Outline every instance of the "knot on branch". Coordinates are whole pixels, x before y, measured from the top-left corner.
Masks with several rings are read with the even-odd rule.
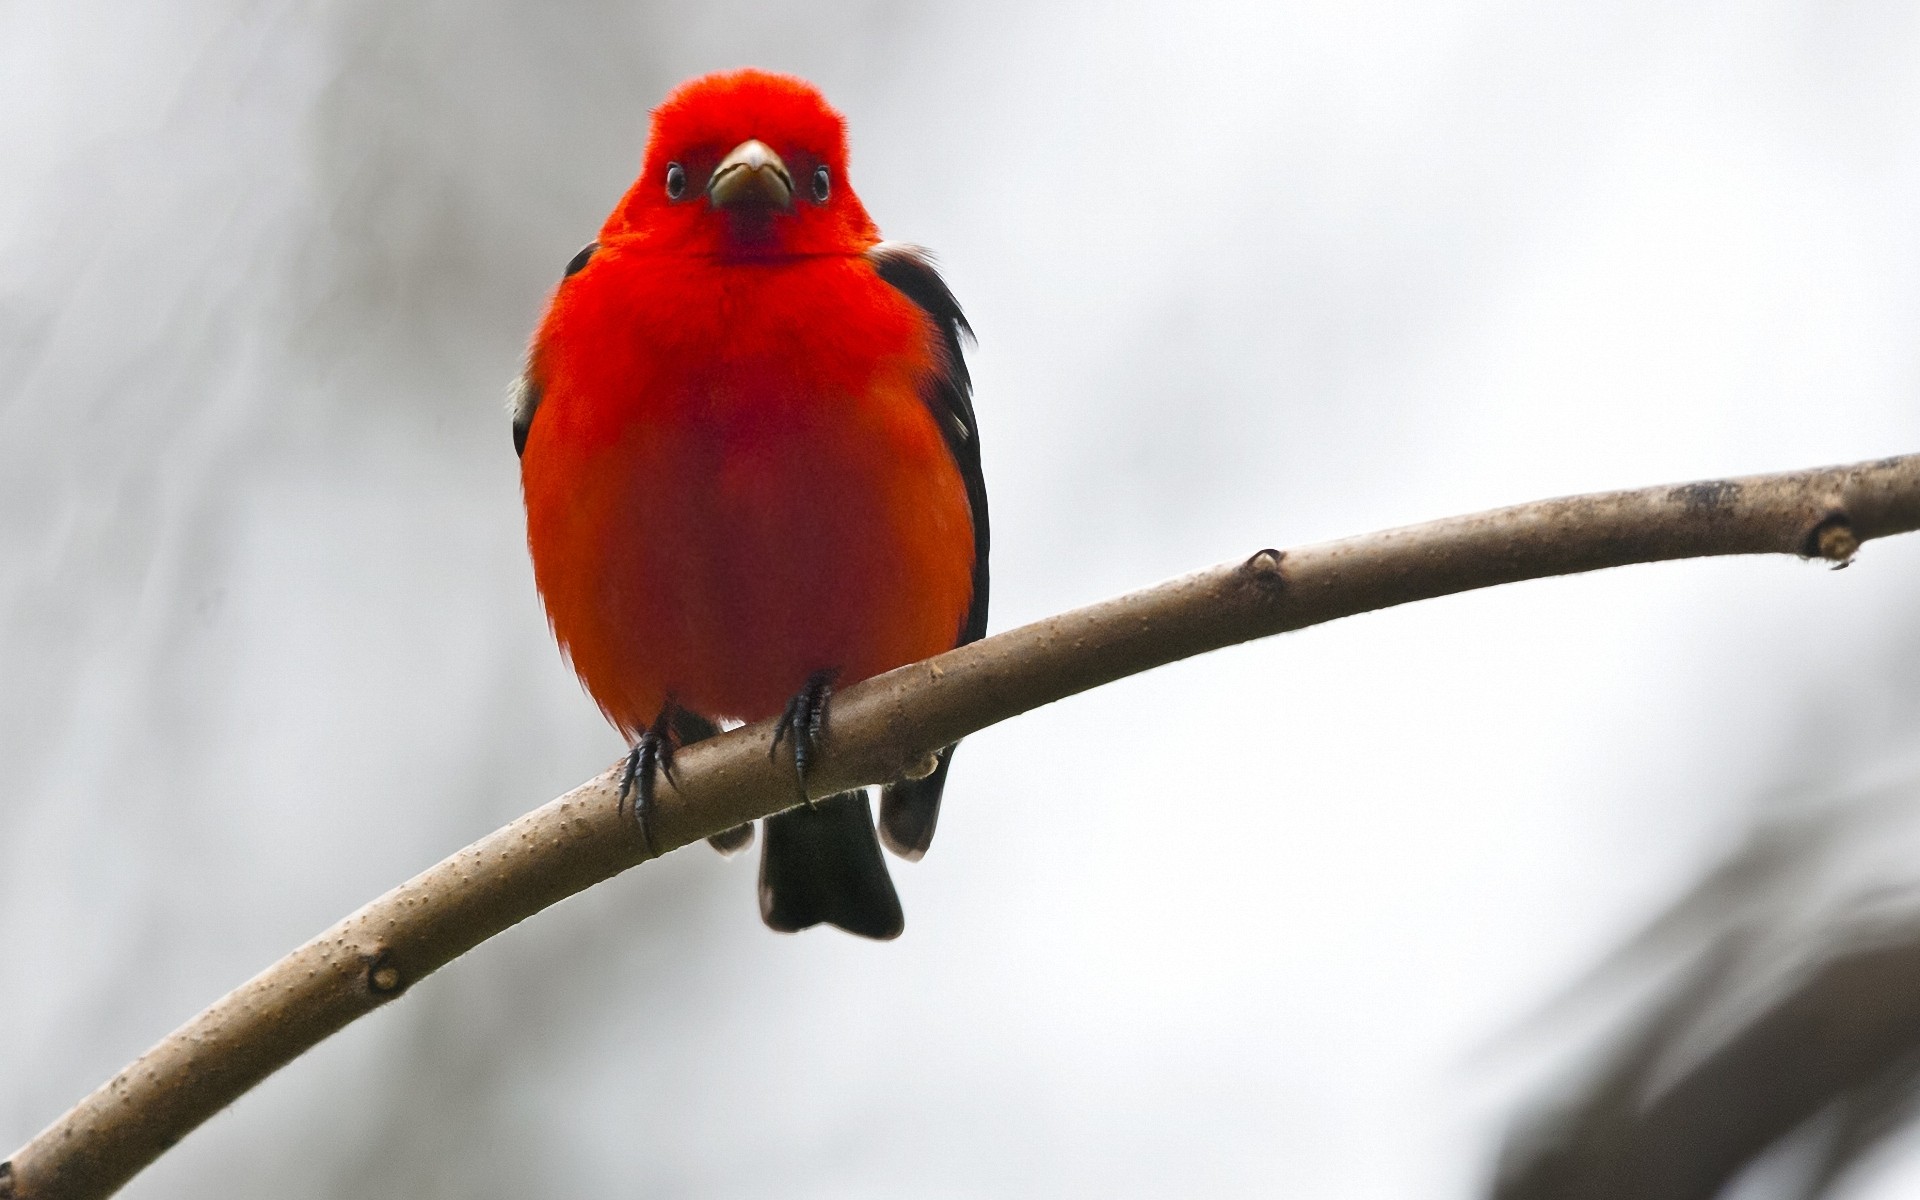
[[[1256,552],[1242,564],[1241,573],[1244,579],[1261,592],[1278,594],[1284,587],[1283,566],[1285,553],[1269,547]]]
[[[365,958],[367,989],[373,995],[384,998],[395,996],[403,989],[406,982],[399,968],[391,962],[390,952],[384,950],[375,955]],[[0,1200],[6,1199],[0,1194]]]
[[[1836,569],[1848,566],[1861,545],[1844,509],[1834,509],[1809,531],[1800,552],[1803,557],[1823,559],[1833,564]]]
[[[906,766],[900,773],[901,780],[916,781],[930,777],[938,768],[940,760],[938,753],[929,753],[918,760]]]

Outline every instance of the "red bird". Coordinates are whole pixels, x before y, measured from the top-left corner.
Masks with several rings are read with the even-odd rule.
[[[534,336],[513,411],[535,578],[558,642],[603,713],[633,742],[625,779],[644,833],[655,767],[667,767],[675,745],[713,734],[722,722],[781,717],[781,742],[803,780],[822,729],[831,685],[854,682],[982,637],[988,608],[988,516],[970,384],[959,346],[967,321],[923,250],[883,240],[848,181],[845,121],[809,83],[787,76],[741,69],[684,83],[655,111],[641,175],[567,270]],[[856,790],[767,819],[759,885],[762,919],[784,932],[826,922],[869,938],[897,937],[904,923],[864,792]],[[880,831],[897,854],[917,860],[931,841],[952,748],[928,776],[882,789]],[[715,843],[736,850],[752,836],[749,826]]]

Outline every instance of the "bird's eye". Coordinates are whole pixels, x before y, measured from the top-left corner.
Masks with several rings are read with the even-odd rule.
[[[668,165],[666,176],[666,194],[671,201],[678,201],[685,195],[687,184],[686,172],[680,163],[675,162]]]
[[[811,186],[813,200],[817,203],[825,203],[830,195],[830,176],[829,169],[823,165],[816,168],[813,174]]]

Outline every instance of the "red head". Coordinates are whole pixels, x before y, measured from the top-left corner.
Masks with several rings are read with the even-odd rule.
[[[861,253],[879,240],[878,232],[847,181],[845,121],[812,85],[796,77],[746,69],[704,76],[681,85],[655,110],[642,173],[602,227],[602,243],[638,235],[656,252],[742,257]]]

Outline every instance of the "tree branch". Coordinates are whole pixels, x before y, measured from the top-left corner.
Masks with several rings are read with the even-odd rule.
[[[1003,633],[853,686],[836,695],[826,749],[809,785],[816,798],[898,777],[938,748],[1012,716],[1111,681],[1214,649],[1409,601],[1528,579],[1634,563],[1711,555],[1790,553],[1844,564],[1867,539],[1920,528],[1920,454],[1857,465],[1542,501],[1279,552],[1273,550]],[[360,909],[191,1019],[0,1164],[0,1200],[107,1197],[180,1138],[297,1055],[479,943],[555,902],[640,863],[647,855],[632,820],[617,807],[612,769],[452,856]],[[795,778],[771,758],[771,723],[762,722],[689,747],[676,757],[677,788],[661,783],[652,834],[664,852],[799,803]]]

